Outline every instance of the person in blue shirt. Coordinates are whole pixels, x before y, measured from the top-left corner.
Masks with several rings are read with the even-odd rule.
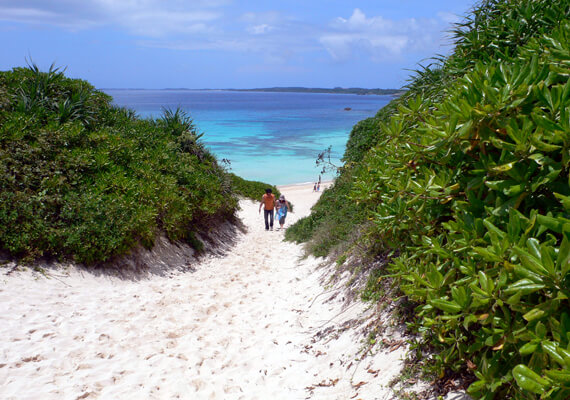
[[[283,229],[287,212],[290,211],[290,205],[288,201],[286,200],[284,195],[279,196],[279,208],[277,209],[277,213],[280,226],[279,230],[280,229]]]

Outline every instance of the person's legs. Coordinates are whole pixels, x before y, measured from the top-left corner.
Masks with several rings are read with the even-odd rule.
[[[265,229],[268,230],[271,228],[272,229],[273,229],[274,219],[274,210],[264,210]]]
[[[280,225],[280,229],[283,229],[285,221],[285,217],[281,217],[279,220]]]
[[[264,216],[265,226],[265,230],[269,230],[269,223],[268,219],[270,214],[269,214],[271,210],[265,210],[264,208]],[[273,218],[271,215],[271,219]],[[272,224],[273,224],[272,220],[271,223]]]

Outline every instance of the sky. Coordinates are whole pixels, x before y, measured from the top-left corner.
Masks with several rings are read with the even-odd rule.
[[[449,30],[469,12],[476,0],[295,0],[283,1],[253,0],[249,1],[227,0],[0,0],[0,70],[7,70],[33,62],[45,71],[52,65],[66,69],[66,76],[87,80],[97,88],[194,88],[252,88],[284,86],[327,87],[400,88],[419,65],[427,65],[432,56],[449,54],[452,43]]]

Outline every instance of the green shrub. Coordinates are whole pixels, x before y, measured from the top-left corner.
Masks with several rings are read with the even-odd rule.
[[[570,25],[564,25],[547,37],[531,42],[512,63],[498,62],[479,64],[458,83],[457,90],[442,103],[436,105],[413,139],[422,144],[413,158],[418,163],[408,179],[414,184],[404,186],[403,179],[393,185],[400,186],[402,207],[400,213],[394,213],[394,223],[407,225],[402,238],[411,248],[392,265],[405,294],[419,303],[420,330],[429,342],[442,351],[434,357],[435,368],[461,370],[470,362],[476,365],[475,375],[479,378],[470,388],[470,393],[479,398],[530,398],[534,395],[560,399],[570,397],[570,327],[568,323],[570,262],[569,231],[564,227],[568,220],[570,186],[568,182],[570,138],[570,85],[568,81],[570,53],[568,34]],[[423,229],[410,229],[412,217]],[[428,215],[422,208],[433,210]]]
[[[532,398],[538,396],[561,399],[570,396],[569,310],[570,232],[565,226],[569,221],[570,187],[568,183],[570,133],[570,66],[569,25],[565,25],[548,36],[531,42],[510,62],[479,63],[453,86],[443,102],[433,103],[421,98],[401,106],[390,122],[380,128],[387,138],[366,159],[368,171],[360,176],[353,192],[353,199],[377,204],[374,215],[381,241],[393,247],[403,248],[402,255],[394,260],[391,269],[401,290],[420,305],[417,309],[418,328],[427,343],[440,351],[432,359],[431,367],[440,375],[447,368],[457,371],[466,370],[468,365],[475,365],[476,381],[468,391],[477,398]],[[409,125],[410,119],[424,122]]]
[[[137,119],[132,111],[112,106],[110,97],[96,90],[86,82],[69,79],[52,66],[46,73],[33,66],[0,73],[0,93],[3,99],[0,113],[0,248],[16,256],[32,259],[43,256],[70,258],[87,263],[101,262],[128,252],[137,245],[151,246],[158,233],[163,230],[170,239],[196,244],[195,233],[208,230],[212,221],[231,218],[237,207],[237,198],[232,191],[229,178],[212,154],[203,146],[191,120],[181,111],[165,110],[164,117],[153,121]]]
[[[537,0],[533,1],[483,1],[457,30],[457,45],[452,56],[416,73],[405,94],[394,102],[384,118],[362,124],[351,138],[353,153],[347,153],[346,161],[362,160],[344,170],[340,179],[347,179],[348,193],[340,209],[331,208],[325,220],[335,223],[321,224],[325,219],[318,211],[326,206],[319,202],[305,224],[302,239],[328,237],[331,241],[347,223],[338,217],[358,206],[374,224],[367,234],[368,246],[394,250],[397,255],[388,267],[397,288],[418,305],[410,326],[422,336],[417,348],[420,356],[427,347],[432,353],[423,363],[440,378],[450,371],[476,375],[469,391],[474,398],[493,399],[570,398],[570,178],[570,3],[562,0]],[[376,278],[371,276],[365,296],[374,298]]]
[[[349,195],[351,188],[351,176],[348,172],[337,178],[333,186],[323,191],[318,203],[313,206],[310,215],[299,220],[288,228],[285,234],[285,240],[299,242],[309,242],[308,250],[317,256],[325,256],[334,248],[347,241],[355,228],[366,221],[366,214],[364,209],[361,205],[350,200]]]
[[[379,123],[387,121],[394,112],[399,99],[395,99],[378,111],[374,117],[366,119],[357,123],[351,130],[344,155],[342,160],[347,167],[352,163],[360,162],[368,150],[376,145],[380,139]]]
[[[271,189],[276,198],[280,197],[280,192],[276,186],[261,182],[255,181],[246,180],[230,172],[229,177],[230,175],[232,189],[235,193],[246,198],[256,201],[260,201],[267,188]]]

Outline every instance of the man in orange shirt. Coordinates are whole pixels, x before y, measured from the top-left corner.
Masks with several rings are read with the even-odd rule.
[[[273,230],[274,213],[275,201],[275,197],[272,193],[272,190],[269,188],[265,190],[266,192],[262,197],[261,203],[259,207],[259,213],[261,213],[262,206],[265,206],[264,211],[265,229],[266,231],[270,229]]]

